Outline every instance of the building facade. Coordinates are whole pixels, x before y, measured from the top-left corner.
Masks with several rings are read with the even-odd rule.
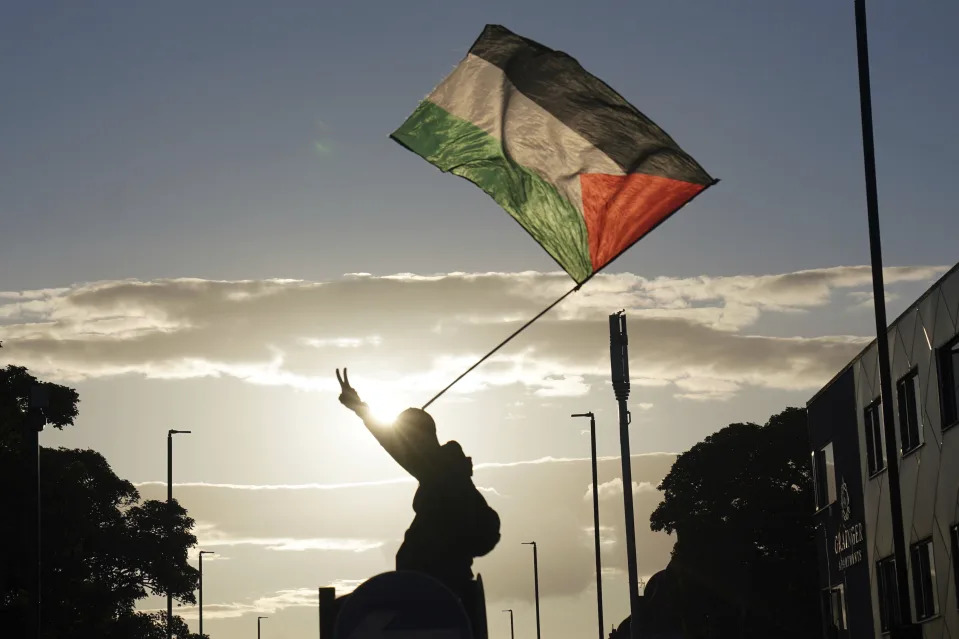
[[[959,423],[959,263],[889,326],[888,333],[896,434],[912,620],[921,625],[924,639],[959,639]],[[877,346],[875,340],[807,403],[816,503],[815,517],[825,636],[859,639],[883,637],[899,613],[879,379]]]

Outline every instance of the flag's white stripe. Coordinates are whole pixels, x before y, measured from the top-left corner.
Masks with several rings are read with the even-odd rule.
[[[518,91],[500,68],[471,54],[426,98],[456,117],[468,121],[503,142],[505,153],[517,163],[531,170],[555,186],[578,210],[583,211],[579,175],[585,172],[623,175],[623,170],[604,153],[576,132]]]

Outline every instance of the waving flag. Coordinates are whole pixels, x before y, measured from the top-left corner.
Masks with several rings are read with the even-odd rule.
[[[487,25],[464,59],[391,137],[445,172],[463,177],[479,186],[523,226],[579,285],[597,272],[703,190],[715,182],[695,160],[681,150],[666,133],[602,81],[585,71],[574,58],[519,36],[499,25]]]

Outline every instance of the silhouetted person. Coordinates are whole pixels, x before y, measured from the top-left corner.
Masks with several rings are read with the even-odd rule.
[[[342,378],[337,368],[337,378],[341,387],[340,402],[355,412],[373,435],[392,457],[419,482],[413,501],[415,516],[396,555],[396,569],[417,571],[430,575],[443,583],[467,604],[473,575],[471,567],[474,558],[488,554],[499,541],[500,518],[488,504],[472,482],[472,462],[455,440],[439,445],[434,420],[426,411],[412,407],[402,412],[394,424],[379,424],[371,415],[367,406],[351,386],[344,367]]]

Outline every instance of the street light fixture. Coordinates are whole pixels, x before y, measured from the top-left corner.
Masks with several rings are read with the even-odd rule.
[[[506,609],[501,612],[508,612],[510,616],[511,639],[515,639],[514,626],[514,615],[512,609]]]
[[[260,639],[261,627],[261,620],[263,619],[267,619],[270,617],[264,616],[258,616],[257,619],[257,639]]]
[[[540,612],[540,602],[538,576],[538,559],[537,544],[534,540],[530,542],[522,542],[523,545],[531,545],[533,549],[534,579],[535,608],[536,615],[537,639],[541,639]]]
[[[171,502],[173,498],[172,495],[172,487],[173,483],[172,478],[172,449],[173,435],[178,434],[189,434],[193,431],[185,430],[172,430],[168,430],[167,441],[167,501]]]
[[[172,494],[172,487],[173,483],[172,478],[173,435],[178,434],[188,434],[192,431],[184,430],[176,430],[170,429],[167,435],[167,504],[171,503],[173,499]],[[172,595],[167,593],[167,639],[172,639]]]
[[[216,554],[212,551],[200,551],[199,554],[199,634],[203,636],[203,554]]]
[[[595,561],[596,566],[597,598],[599,639],[604,639],[603,605],[601,559],[599,507],[597,461],[596,429],[595,415],[591,412],[577,414],[572,414],[571,417],[589,417],[590,421],[592,476],[594,531]]]

